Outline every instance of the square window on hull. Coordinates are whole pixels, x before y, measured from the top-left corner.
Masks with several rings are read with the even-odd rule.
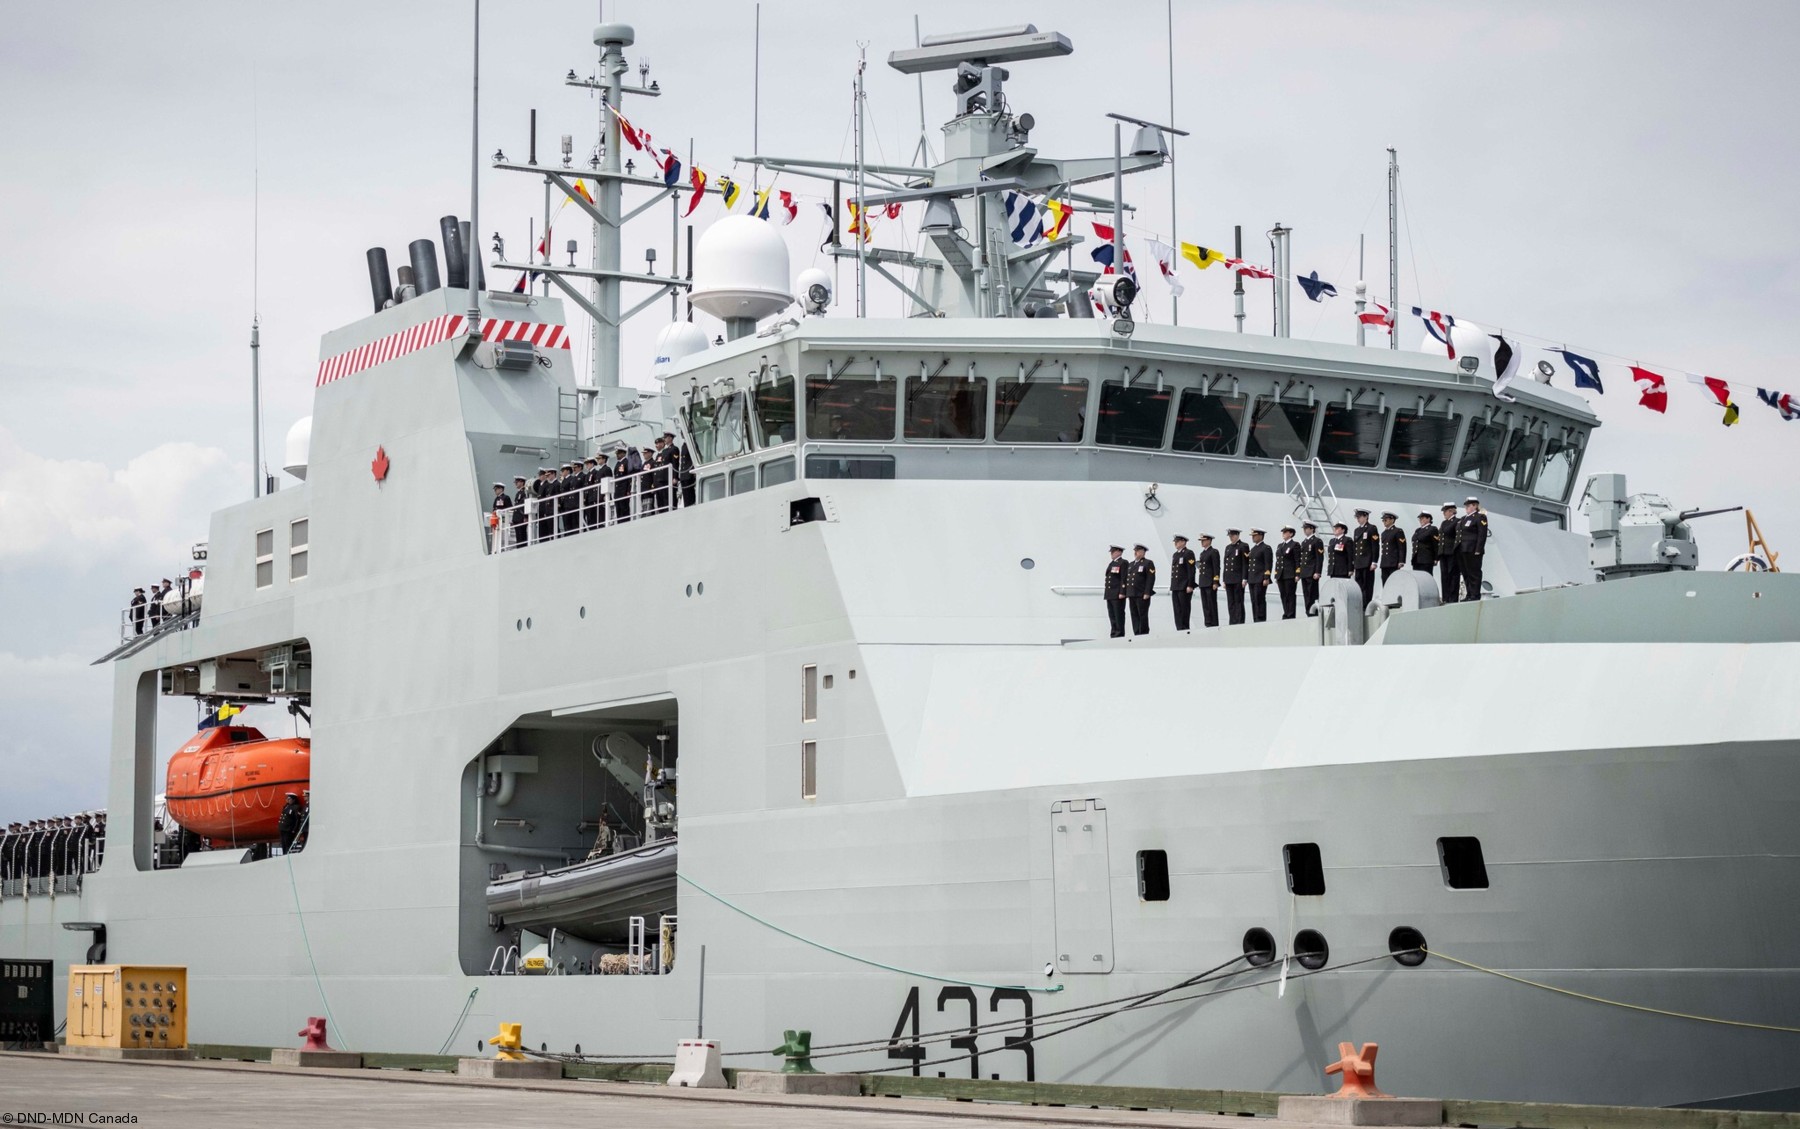
[[[1283,846],[1288,886],[1292,894],[1306,896],[1323,895],[1325,891],[1321,852],[1317,843],[1299,843]]]
[[[1137,851],[1138,890],[1140,899],[1147,902],[1169,901],[1170,888],[1167,852],[1159,848]]]
[[[1446,886],[1453,889],[1488,889],[1489,883],[1482,846],[1478,837],[1442,837],[1437,840],[1441,868]]]

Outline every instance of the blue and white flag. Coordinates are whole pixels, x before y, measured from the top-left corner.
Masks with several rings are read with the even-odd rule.
[[[1800,403],[1791,395],[1774,390],[1759,388],[1757,392],[1758,398],[1771,407],[1777,410],[1784,421],[1800,420]]]
[[[1042,204],[1026,194],[1009,190],[1003,197],[1007,218],[1009,234],[1013,243],[1022,247],[1030,247],[1045,237],[1045,209]]]
[[[1297,276],[1295,280],[1303,290],[1308,298],[1315,302],[1321,302],[1324,297],[1336,297],[1338,293],[1334,285],[1328,282],[1320,280],[1316,270],[1307,276]]]
[[[1426,310],[1416,306],[1411,308],[1411,313],[1423,321],[1427,334],[1446,347],[1448,359],[1456,359],[1455,347],[1450,332],[1455,324],[1455,319],[1451,315],[1433,310]]]
[[[1114,234],[1113,228],[1093,221],[1091,225],[1099,244],[1090,253],[1090,258],[1103,268],[1101,273],[1115,273],[1115,268],[1113,240]],[[1135,283],[1139,282],[1129,249],[1124,250],[1122,272]]]
[[[1566,349],[1557,350],[1574,374],[1576,388],[1590,388],[1604,395],[1604,390],[1597,363],[1592,359],[1572,353]]]

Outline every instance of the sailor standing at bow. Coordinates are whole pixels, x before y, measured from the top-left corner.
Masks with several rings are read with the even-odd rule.
[[[1175,535],[1170,577],[1170,596],[1175,630],[1189,630],[1193,596],[1196,586],[1197,555],[1187,547],[1188,540],[1185,535]]]
[[[1300,543],[1294,540],[1295,530],[1290,526],[1283,526],[1280,531],[1282,540],[1274,548],[1274,576],[1282,607],[1282,620],[1296,618],[1296,592],[1302,558]]]
[[[510,545],[514,548],[523,547],[527,542],[528,536],[527,513],[529,494],[526,477],[522,476],[514,476],[514,491],[510,513]]]
[[[1407,562],[1408,540],[1405,532],[1397,527],[1397,514],[1388,510],[1381,515],[1382,527],[1379,537],[1379,564],[1381,572],[1381,579],[1384,584],[1396,572],[1405,567]]]
[[[1261,623],[1267,620],[1267,595],[1273,572],[1273,550],[1265,541],[1266,533],[1259,529],[1251,529],[1253,544],[1249,552],[1250,566],[1248,584],[1252,621]]]
[[[1373,597],[1375,578],[1375,570],[1379,555],[1379,535],[1377,529],[1369,522],[1370,512],[1365,509],[1354,510],[1357,525],[1351,534],[1352,568],[1355,578],[1361,589],[1365,607]]]
[[[491,515],[489,519],[491,552],[502,551],[511,523],[507,512],[511,506],[511,500],[503,483],[493,482],[493,497],[490,504]]]
[[[1489,536],[1487,515],[1480,511],[1479,498],[1472,496],[1465,499],[1465,513],[1457,523],[1457,565],[1464,590],[1463,600],[1473,601],[1481,599],[1484,545]]]
[[[1110,636],[1114,638],[1123,637],[1125,633],[1126,593],[1126,565],[1122,558],[1124,550],[1121,546],[1114,545],[1109,547],[1110,558],[1105,570],[1103,584],[1103,597],[1110,624]]]
[[[1241,542],[1239,529],[1227,529],[1228,543],[1223,552],[1221,564],[1221,581],[1227,598],[1228,622],[1232,625],[1241,625],[1244,621],[1244,585],[1249,573],[1249,547]]]
[[[1317,525],[1308,520],[1302,526],[1305,536],[1301,542],[1300,582],[1303,602],[1307,616],[1315,615],[1319,596],[1319,585],[1325,565],[1325,543],[1316,533]]]
[[[1418,515],[1418,525],[1411,535],[1412,549],[1411,569],[1430,575],[1438,556],[1439,536],[1437,528],[1430,513],[1422,510]]]
[[[1147,546],[1138,543],[1133,550],[1134,558],[1127,569],[1127,583],[1126,588],[1134,635],[1143,635],[1149,632],[1149,610],[1156,584],[1156,573],[1154,562],[1147,558]]]
[[[1221,571],[1221,556],[1219,551],[1212,546],[1213,538],[1209,533],[1200,536],[1201,550],[1197,557],[1196,578],[1203,611],[1203,626],[1216,629],[1219,625],[1218,606],[1218,593]]]
[[[1457,558],[1457,525],[1456,506],[1450,502],[1441,506],[1442,520],[1438,527],[1438,561],[1440,580],[1440,602],[1447,604],[1457,602],[1460,594],[1460,576]]]

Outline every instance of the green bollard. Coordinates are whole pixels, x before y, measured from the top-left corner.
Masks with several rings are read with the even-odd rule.
[[[811,1034],[810,1030],[785,1030],[783,1044],[776,1049],[776,1053],[782,1055],[785,1060],[781,1072],[787,1074],[812,1074],[821,1073],[812,1065],[810,1048]]]

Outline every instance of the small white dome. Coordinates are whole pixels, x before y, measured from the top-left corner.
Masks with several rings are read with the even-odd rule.
[[[306,480],[309,460],[312,416],[300,418],[287,432],[284,450],[285,454],[283,469],[289,474],[302,481]]]
[[[773,223],[747,215],[733,215],[714,223],[699,239],[693,258],[694,282],[690,300],[696,308],[721,319],[747,318],[754,320],[778,313],[791,303],[788,248]]]
[[[1476,374],[1490,379],[1494,376],[1493,357],[1495,343],[1484,328],[1475,323],[1459,320],[1450,329],[1451,341],[1455,349],[1456,361],[1448,361],[1448,349],[1426,329],[1418,347],[1419,352],[1444,359],[1453,367],[1459,367],[1462,358],[1472,356],[1481,362]]]
[[[659,332],[653,350],[652,375],[659,380],[665,380],[677,362],[684,358],[704,351],[710,346],[706,333],[693,323],[685,321],[678,321],[667,326]]]

